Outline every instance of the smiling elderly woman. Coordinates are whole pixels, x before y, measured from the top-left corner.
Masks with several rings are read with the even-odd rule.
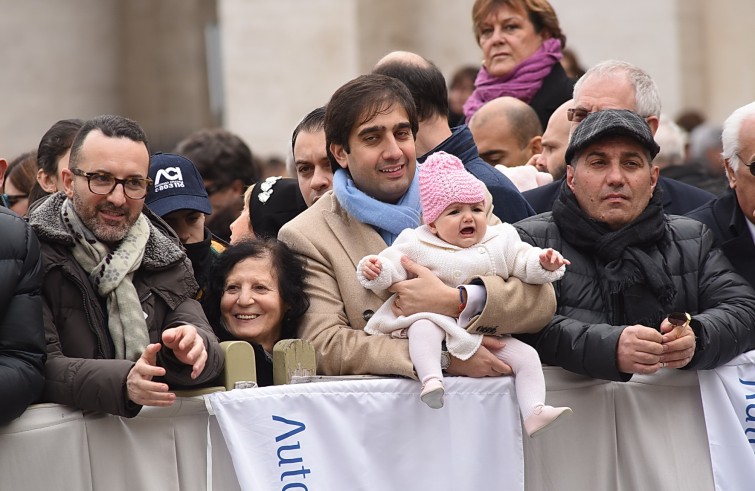
[[[203,300],[203,307],[216,334],[220,340],[243,340],[252,344],[255,351],[258,386],[267,386],[273,384],[272,353],[274,344],[281,339],[296,338],[299,320],[309,307],[309,301],[304,291],[305,263],[284,244],[276,239],[266,238],[242,241],[230,247],[221,254],[213,265],[210,284]]]
[[[475,90],[463,106],[467,121],[485,103],[502,96],[513,96],[529,104],[536,112],[543,128],[547,127],[549,117],[561,104],[572,98],[573,81],[569,79],[560,63],[567,38],[562,32],[555,12],[547,0],[475,0],[472,12],[475,37],[483,52],[483,62],[475,83]]]

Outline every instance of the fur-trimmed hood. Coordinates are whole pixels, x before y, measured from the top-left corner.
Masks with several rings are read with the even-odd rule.
[[[175,236],[160,219],[145,206],[143,212],[148,219],[150,234],[145,249],[142,266],[150,270],[159,270],[183,260],[187,256]],[[41,242],[53,242],[72,247],[75,241],[62,221],[61,209],[66,197],[65,193],[59,192],[34,203],[28,213],[29,222]]]

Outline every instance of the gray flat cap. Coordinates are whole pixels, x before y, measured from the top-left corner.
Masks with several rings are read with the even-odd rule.
[[[652,132],[644,119],[632,111],[611,109],[591,113],[580,123],[572,135],[565,156],[566,163],[571,164],[574,157],[588,146],[606,137],[615,136],[624,136],[634,139],[648,151],[652,160],[661,149],[654,140]]]

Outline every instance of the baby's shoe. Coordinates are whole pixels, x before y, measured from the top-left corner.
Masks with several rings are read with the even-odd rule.
[[[444,389],[442,381],[436,378],[434,378],[427,381],[427,382],[422,388],[420,396],[421,400],[431,408],[438,409],[443,407],[443,403]]]
[[[562,421],[572,414],[572,410],[568,407],[554,407],[546,405],[538,405],[531,415],[524,420],[524,427],[529,437],[533,438],[545,429],[554,427],[558,423]]]

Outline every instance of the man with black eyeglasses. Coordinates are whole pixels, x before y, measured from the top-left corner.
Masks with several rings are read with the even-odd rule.
[[[174,389],[209,382],[219,375],[223,365],[222,352],[200,306],[194,299],[197,288],[189,262],[176,237],[143,204],[152,180],[147,176],[150,160],[146,136],[137,123],[121,116],[100,116],[86,122],[74,139],[68,168],[62,171],[63,190],[37,202],[29,212],[29,222],[40,240],[44,267],[43,312],[48,352],[43,400],[129,417],[136,416],[143,405],[170,406],[175,400]]]
[[[658,127],[661,110],[661,100],[656,84],[647,72],[627,62],[616,60],[606,60],[592,67],[575,83],[572,107],[567,110],[567,117],[571,125],[570,135],[589,114],[606,109],[625,109],[633,111],[642,116],[654,135]],[[665,213],[682,215],[704,204],[716,196],[712,194],[677,180],[660,177],[658,186],[662,193],[662,203]],[[563,186],[564,178],[549,184],[524,192],[523,196],[538,214],[550,211]]]
[[[707,225],[713,232],[716,238],[716,244],[728,258],[736,271],[755,287],[755,101],[734,111],[725,121],[722,138],[726,174],[730,189],[719,197],[686,215]]]

